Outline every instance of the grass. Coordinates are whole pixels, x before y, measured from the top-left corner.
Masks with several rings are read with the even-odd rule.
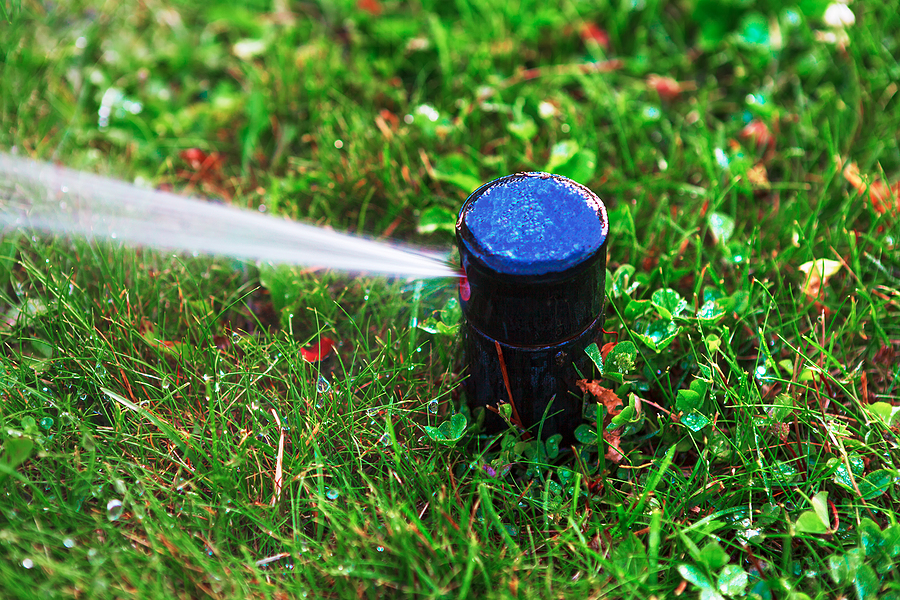
[[[580,445],[560,450],[507,431],[493,445],[484,439],[458,390],[462,367],[448,282],[401,282],[188,257],[7,232],[0,243],[0,440],[0,588],[4,597],[435,597],[516,597],[889,598],[900,594],[895,562],[900,551],[897,425],[900,270],[896,208],[879,212],[877,198],[843,174],[852,162],[871,183],[900,177],[897,12],[887,3],[853,3],[856,20],[843,43],[824,42],[823,4],[732,3],[715,0],[624,3],[385,2],[247,3],[7,4],[10,21],[0,28],[0,147],[23,155],[369,234],[447,248],[452,215],[474,185],[513,171],[551,168],[587,184],[607,202],[611,222],[606,329],[616,332],[623,361],[598,380],[636,410],[616,428],[588,394]],[[469,427],[459,441],[443,445],[425,433],[461,410]],[[323,362],[304,362],[300,352],[324,336],[339,340],[337,351]],[[838,269],[817,288],[800,266],[824,259]],[[679,95],[661,98],[654,72],[683,82]],[[445,309],[446,327],[419,328]]]

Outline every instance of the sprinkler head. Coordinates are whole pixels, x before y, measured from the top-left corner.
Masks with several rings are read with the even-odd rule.
[[[461,208],[456,229],[463,273],[459,288],[464,321],[462,331],[468,373],[463,385],[470,405],[484,407],[512,402],[512,420],[542,439],[562,433],[564,443],[574,442],[574,430],[582,420],[582,398],[575,381],[590,374],[591,362],[584,349],[601,338],[604,316],[606,257],[608,222],[605,206],[597,195],[584,186],[562,176],[531,172],[511,175],[489,182],[472,193]],[[500,416],[488,410],[485,423],[490,432],[506,428]]]

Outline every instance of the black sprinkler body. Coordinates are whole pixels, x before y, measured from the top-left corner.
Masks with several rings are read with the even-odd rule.
[[[574,442],[574,432],[582,417],[581,393],[576,384],[580,374],[589,377],[591,362],[584,349],[593,342],[599,342],[603,329],[608,222],[606,210],[600,198],[586,187],[562,176],[533,172],[510,175],[485,184],[470,195],[460,210],[456,231],[464,276],[460,283],[460,298],[464,319],[462,332],[467,371],[464,386],[469,403],[474,407],[496,406],[509,400],[510,393],[522,426],[543,438],[560,433],[564,443]],[[505,427],[499,416],[488,410],[486,418],[487,431],[497,431]],[[501,356],[509,382],[509,392],[505,384]]]

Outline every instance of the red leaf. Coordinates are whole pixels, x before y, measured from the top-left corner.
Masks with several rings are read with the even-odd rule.
[[[603,345],[601,349],[601,353],[602,357],[605,361],[608,355],[615,346],[617,342],[610,342]]]
[[[302,358],[309,362],[314,362],[321,361],[331,353],[335,344],[335,341],[327,337],[322,337],[318,343],[308,348],[301,348],[301,354]]]
[[[609,50],[609,36],[607,32],[593,23],[584,23],[580,30],[580,37],[585,44],[591,41],[598,44],[602,48],[605,50]]]
[[[860,194],[868,193],[874,209],[877,213],[884,213],[888,211],[900,212],[900,181],[889,187],[883,180],[877,178],[871,179],[861,174],[856,163],[850,163],[843,171],[843,175],[848,182],[855,187]]]
[[[611,390],[600,386],[599,382],[595,380],[585,380],[576,381],[579,388],[584,392],[591,393],[606,410],[607,414],[614,416],[620,413],[624,404],[622,400]]]
[[[377,0],[358,0],[357,5],[358,8],[374,16],[378,16],[381,14],[382,10],[380,2]]]
[[[183,151],[179,154],[180,158],[189,163],[194,170],[198,170],[208,158],[208,154],[204,151],[198,148],[191,148]]]
[[[621,436],[622,430],[618,429],[613,431],[606,431],[604,428],[603,435],[604,440],[608,443],[608,447],[605,456],[610,461],[617,464],[623,460],[624,456],[621,450]]]
[[[399,120],[397,116],[390,111],[383,108],[375,118],[376,125],[384,137],[388,140],[392,139],[394,131],[399,126]]]
[[[764,150],[766,159],[770,158],[774,154],[776,141],[774,137],[766,124],[760,120],[754,119],[741,130],[739,137],[752,143],[756,150]]]
[[[399,118],[395,114],[390,111],[386,109],[382,109],[379,114],[381,118],[391,125],[392,128],[396,128],[399,124]]]
[[[663,101],[670,102],[677,100],[683,91],[696,88],[693,84],[680,83],[671,77],[661,76],[652,73],[647,79],[647,83],[659,96]]]

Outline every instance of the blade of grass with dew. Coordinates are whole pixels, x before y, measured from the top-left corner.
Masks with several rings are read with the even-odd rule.
[[[110,398],[125,407],[145,417],[166,435],[183,453],[187,453],[190,449],[183,439],[173,427],[160,419],[147,410],[137,405],[111,390],[110,389],[101,387],[100,390]]]

